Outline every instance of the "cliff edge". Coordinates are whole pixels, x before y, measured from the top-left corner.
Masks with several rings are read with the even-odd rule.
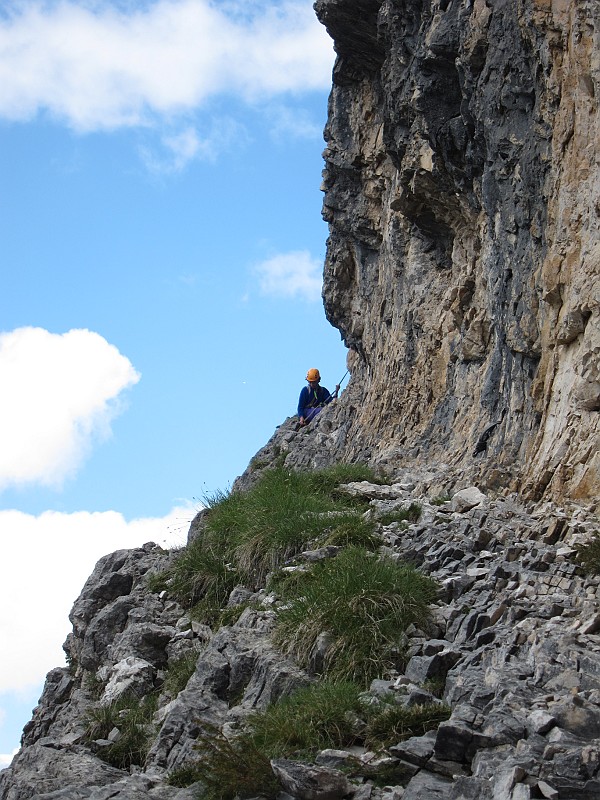
[[[327,447],[331,460],[354,459],[417,466],[444,463],[454,475],[493,488],[517,491],[530,497],[597,499],[600,489],[600,304],[599,171],[600,8],[594,0],[521,0],[517,2],[390,0],[316,0],[316,12],[334,40],[337,54],[326,131],[323,214],[330,227],[322,295],[328,320],[340,330],[349,350],[350,385],[328,417],[329,432],[319,448]]]

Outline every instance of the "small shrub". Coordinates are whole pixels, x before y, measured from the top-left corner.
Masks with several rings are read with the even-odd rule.
[[[422,508],[419,504],[413,503],[406,509],[401,509],[383,513],[377,519],[381,524],[386,525],[396,522],[400,523],[405,522],[417,522],[420,516]]]
[[[102,695],[104,688],[104,684],[102,680],[97,677],[96,673],[86,672],[83,677],[82,682],[82,688],[87,692],[88,692],[92,699],[99,700]]]
[[[232,800],[237,797],[244,798],[259,796],[268,800],[276,796],[281,788],[272,771],[269,758],[259,750],[248,735],[241,734],[231,740],[225,737],[217,727],[207,726],[198,738],[195,748],[199,753],[198,758],[193,767],[193,777],[202,783],[205,789],[202,797],[206,800]]]
[[[285,598],[288,606],[280,612],[274,634],[276,642],[306,667],[320,634],[328,632],[332,640],[325,657],[325,673],[336,680],[352,680],[364,683],[396,666],[401,657],[405,630],[412,623],[422,625],[427,620],[429,603],[434,599],[436,591],[434,582],[409,565],[399,563],[389,558],[379,558],[363,549],[350,547],[340,553],[336,558],[317,563]]]
[[[69,674],[73,677],[75,677],[79,668],[78,658],[68,650],[64,650],[66,664],[68,668]]]
[[[575,559],[581,566],[587,574],[600,574],[600,532],[595,531],[590,541],[584,544],[575,545]]]
[[[440,506],[451,500],[451,496],[447,494],[436,496],[430,499],[430,504],[436,506]]]
[[[183,654],[179,657],[169,662],[165,676],[163,688],[168,692],[171,697],[176,697],[186,686],[195,669],[198,658],[198,651],[194,649]]]
[[[366,746],[373,749],[386,748],[413,736],[420,736],[430,730],[436,729],[441,722],[449,718],[451,711],[449,707],[443,704],[431,703],[425,705],[415,706],[408,708],[397,705],[386,705],[368,716],[365,740]]]
[[[99,706],[89,713],[86,740],[106,739],[114,727],[120,731],[120,738],[99,750],[97,756],[114,767],[121,769],[128,769],[133,765],[143,766],[155,731],[151,723],[157,704],[157,697],[153,693],[140,700],[131,696],[125,696],[112,703]]]
[[[185,788],[197,782],[201,781],[203,773],[202,768],[196,761],[189,761],[184,764],[175,768],[168,773],[166,781],[168,785],[181,788]]]

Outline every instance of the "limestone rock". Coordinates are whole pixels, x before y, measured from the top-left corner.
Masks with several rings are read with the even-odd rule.
[[[104,704],[108,704],[127,694],[134,695],[141,698],[152,690],[156,673],[155,668],[148,662],[133,656],[129,656],[116,664],[110,670],[108,674],[108,680],[101,699]]]
[[[469,510],[485,502],[487,496],[476,487],[468,487],[457,492],[452,498],[452,510],[459,513]]]
[[[350,786],[346,777],[342,772],[328,768],[308,765],[298,762],[285,759],[275,759],[270,762],[274,773],[281,783],[285,791],[298,800],[339,800],[349,793]]]
[[[123,777],[123,772],[104,763],[87,751],[80,749],[62,750],[37,744],[33,744],[19,753],[14,759],[10,772],[6,771],[0,772],[0,797],[4,800],[25,800],[30,797],[71,787],[81,790],[90,787],[101,787],[119,780]]]

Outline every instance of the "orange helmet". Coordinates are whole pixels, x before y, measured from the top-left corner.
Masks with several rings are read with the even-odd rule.
[[[312,368],[307,371],[306,380],[310,382],[316,382],[320,381],[321,377],[318,369]]]

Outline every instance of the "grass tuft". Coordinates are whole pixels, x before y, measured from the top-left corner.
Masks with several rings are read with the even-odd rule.
[[[202,780],[203,771],[195,760],[191,760],[173,769],[168,773],[166,781],[167,785],[182,788],[187,787]]]
[[[301,689],[271,705],[264,711],[250,716],[247,721],[252,741],[257,748],[268,754],[270,758],[287,757],[294,755],[311,755],[322,749],[347,746],[357,741],[357,733],[354,718],[360,709],[360,686],[351,682],[332,682],[326,680]]]
[[[364,744],[377,752],[412,735],[420,735],[432,729],[449,716],[449,707],[434,704],[407,709],[391,703],[374,706],[364,705],[361,687],[355,683],[324,680],[298,690],[290,696],[281,698],[269,707],[246,718],[244,730],[231,739],[225,737],[218,728],[206,726],[197,743],[198,758],[170,774],[170,785],[185,786],[198,781],[205,787],[207,800],[230,800],[255,796],[273,798],[281,790],[270,768],[270,760],[274,758],[313,759],[317,752],[326,748],[343,749],[356,744]],[[373,767],[356,762],[348,765],[352,774],[370,778],[380,785],[393,779],[400,783],[408,781],[412,773],[406,773],[396,767],[391,773],[389,766]]]
[[[428,608],[436,593],[435,583],[411,566],[399,563],[387,557],[380,558],[361,548],[350,547],[338,554],[335,558],[315,564],[305,579],[287,585],[286,608],[280,611],[274,634],[275,641],[304,666],[308,666],[320,635],[327,632],[331,641],[325,656],[325,674],[336,680],[352,680],[363,684],[397,666],[403,655],[404,633],[410,624],[424,625],[428,618]]]
[[[149,579],[149,585],[156,590],[166,589],[188,609],[202,600],[212,615],[224,605],[230,592],[236,584],[255,587],[264,585],[267,575],[277,570],[311,542],[325,543],[356,544],[372,549],[376,546],[373,538],[374,524],[360,518],[351,499],[336,495],[336,488],[341,482],[376,479],[375,472],[362,465],[338,465],[325,470],[309,472],[290,471],[280,466],[266,471],[254,487],[246,492],[219,492],[205,499],[207,509],[203,532],[178,554],[168,569]]]
[[[199,654],[197,650],[192,649],[169,662],[165,675],[163,688],[171,697],[175,697],[184,689],[195,670]]]
[[[378,522],[384,525],[388,525],[395,522],[403,523],[414,522],[418,522],[422,508],[418,503],[411,503],[408,508],[383,513],[376,518]]]
[[[157,705],[157,696],[152,694],[139,699],[129,695],[125,695],[112,703],[100,705],[89,713],[86,740],[106,739],[115,727],[119,732],[119,738],[98,750],[98,757],[118,769],[129,769],[132,765],[143,766],[145,762],[155,731],[152,721]]]
[[[398,705],[386,705],[369,716],[365,735],[365,746],[376,750],[389,747],[413,736],[420,736],[431,730],[436,729],[440,723],[450,717],[451,709],[446,705],[439,703],[429,703],[408,708]]]

